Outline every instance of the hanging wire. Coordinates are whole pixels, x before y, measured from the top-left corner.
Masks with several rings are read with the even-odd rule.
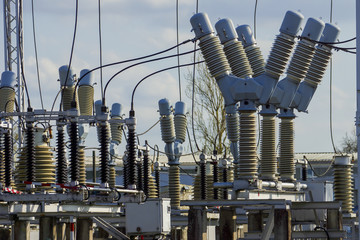
[[[137,134],[136,136],[141,136],[147,133],[153,128],[160,122],[160,118],[158,121],[154,123],[151,127],[142,133]]]
[[[35,24],[34,7],[34,0],[31,0],[31,4],[32,18],[33,38],[34,45],[35,57],[36,66],[37,76],[38,86],[40,98],[41,104],[42,109],[44,109],[42,93],[41,86],[40,76],[39,69],[38,56],[37,49]]]
[[[178,66],[180,65],[179,44],[179,0],[176,0],[176,29],[177,47],[177,54],[178,54],[177,58]],[[179,92],[179,98],[180,102],[182,100],[181,89],[181,71],[179,66],[178,69],[178,74]]]
[[[162,154],[172,156],[179,156],[179,154],[165,153],[167,152],[161,151],[158,149],[156,149],[148,144],[147,142],[146,144],[147,146],[154,151],[155,151]],[[189,156],[193,154],[194,153],[184,153],[186,154],[181,154],[181,156]],[[194,152],[197,153],[201,153],[199,152]]]
[[[150,77],[159,73],[173,69],[179,67],[184,67],[202,63],[205,61],[197,61],[199,62],[195,62],[187,64],[178,65],[162,69],[152,73],[146,76],[139,81],[134,88],[131,97],[131,111],[134,111],[134,98],[137,87],[145,80]]]
[[[333,130],[332,105],[332,91],[333,77],[333,73],[332,56],[330,59],[330,87],[329,92],[330,90],[329,96],[330,94],[329,98],[330,104],[329,102],[330,107],[329,116],[330,133],[331,141],[334,152],[334,153],[338,153],[337,152],[334,141],[333,134]],[[330,23],[332,23],[333,7],[333,0],[330,0]]]
[[[72,62],[73,54],[75,43],[76,35],[77,31],[78,15],[78,0],[76,0],[75,16],[75,20],[73,36],[71,50],[69,61],[68,68],[64,85],[65,87],[68,80],[69,75]],[[60,105],[60,112],[62,109],[63,96],[63,92],[62,90]]]
[[[335,159],[333,158],[327,169],[326,169],[324,173],[320,174],[316,172],[312,165],[306,156],[304,155],[303,157],[309,165],[314,174],[318,177],[322,177],[326,175],[332,167],[333,164]]]
[[[254,37],[256,40],[256,22],[257,10],[258,0],[255,1],[254,14],[254,29],[253,34],[254,32]]]
[[[102,66],[102,38],[101,21],[101,0],[98,0],[98,26],[99,44],[99,58],[100,68],[100,74],[101,92],[102,104],[104,105],[105,103],[103,91],[103,70],[101,66]]]

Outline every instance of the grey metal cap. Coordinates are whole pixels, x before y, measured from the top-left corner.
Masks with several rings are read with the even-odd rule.
[[[84,69],[82,70],[81,70],[80,74],[80,78],[82,78],[79,83],[79,86],[86,85],[93,86],[94,82],[93,76],[92,72],[88,69]],[[84,78],[83,76],[86,74],[86,75]],[[90,73],[88,73],[89,71]]]
[[[236,31],[239,37],[238,38],[242,43],[244,47],[247,47],[256,44],[256,41],[253,35],[253,33],[249,25],[241,25],[236,28]]]
[[[233,24],[231,20],[227,18],[226,18],[218,21],[215,25],[216,30],[222,44],[230,40],[237,39],[238,37]]]
[[[10,71],[4,71],[1,76],[1,82],[0,87],[9,87],[14,89],[14,88],[16,84],[16,76],[14,72]]]
[[[323,32],[322,37],[320,39],[321,42],[330,42],[328,43],[336,42],[337,39],[340,32],[340,28],[339,27],[335,25],[330,23],[326,23]]]
[[[171,112],[170,103],[168,99],[164,98],[164,99],[159,100],[158,104],[159,106],[160,115],[169,115]]]
[[[197,38],[200,38],[214,32],[213,27],[212,29],[211,23],[206,13],[197,13],[191,17],[190,22]]]
[[[71,68],[70,69],[68,76],[68,80],[66,82],[66,78],[68,71],[69,67],[66,65],[64,65],[59,68],[59,74],[60,82],[61,86],[65,86],[66,83],[66,86],[72,86],[74,85],[73,72]]]
[[[322,21],[318,19],[313,18],[309,18],[306,23],[305,27],[301,35],[303,37],[309,38],[309,39],[313,40],[318,41],[320,37],[325,26],[325,23]]]
[[[295,36],[299,30],[301,25],[301,23],[304,17],[303,16],[301,13],[292,11],[287,11],[283,20],[282,24],[280,28],[280,32],[293,36]]]

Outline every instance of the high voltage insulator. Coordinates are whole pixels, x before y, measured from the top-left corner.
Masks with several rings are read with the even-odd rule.
[[[275,130],[275,114],[265,115],[264,113],[261,123],[261,147],[260,170],[260,175],[261,179],[275,180],[276,178],[277,167],[276,154]]]
[[[206,170],[206,156],[203,154],[201,154],[200,157],[200,195],[202,200],[208,199],[207,198],[207,191],[206,193],[207,187]]]
[[[4,162],[5,178],[4,176],[5,186],[7,187],[11,187],[12,185],[12,175],[13,155],[13,146],[11,134],[10,129],[8,129],[4,134]]]
[[[78,143],[78,126],[77,122],[71,122],[70,125],[69,138],[70,136],[70,175],[71,181],[75,184],[77,184],[79,180],[80,176],[79,167],[80,169],[79,162],[79,155],[78,148],[79,150]]]
[[[136,169],[135,167],[137,155],[136,152],[136,142],[135,129],[135,125],[129,125],[128,128],[128,136],[127,149],[128,153],[127,162],[127,177],[128,175],[127,181],[128,187],[132,186],[130,187],[136,186]]]
[[[158,161],[157,160],[154,164],[155,180],[156,189],[157,193],[156,191],[157,196],[155,197],[159,198],[160,196],[160,166]]]
[[[352,184],[352,170],[353,166],[349,156],[335,156],[334,169],[334,200],[342,203],[342,211],[348,213],[353,213],[353,194],[354,190]]]
[[[1,74],[0,94],[0,112],[14,112],[15,94],[14,86],[16,82],[16,78],[15,73],[14,73],[10,71],[6,71]]]
[[[116,182],[116,171],[115,167],[116,165],[114,160],[113,162],[109,163],[109,187],[111,188],[115,188]]]
[[[172,113],[169,101],[166,99],[162,99],[157,103],[159,104],[160,114],[161,115],[160,120],[161,132],[162,140],[166,143],[170,143],[174,142],[176,136],[175,133],[174,117]]]
[[[137,177],[137,189],[140,190],[144,190],[143,173],[143,163],[141,157],[139,157],[137,163],[136,161]]]
[[[80,78],[82,78],[80,82],[79,83],[78,93],[79,105],[80,115],[89,115],[87,116],[93,115],[94,92],[93,84],[93,76],[91,72],[90,71],[90,74],[88,69],[83,69],[80,73]],[[83,76],[86,74],[85,78]]]
[[[3,187],[5,183],[5,170],[4,153],[4,148],[3,133],[0,133],[0,183]]]
[[[224,51],[228,61],[230,65],[231,70],[234,75],[241,78],[251,77],[253,74],[250,64],[244,50],[242,43],[238,40],[238,36],[234,28],[232,21],[229,19],[220,19],[215,25],[217,32],[221,42],[224,46]]]
[[[62,89],[62,107],[63,111],[66,111],[72,109],[71,102],[73,101],[74,95],[74,91],[75,93],[75,101],[78,102],[78,95],[75,91],[75,82],[74,75],[72,69],[69,70],[69,66],[65,65],[61,67],[60,66],[59,71],[60,85]],[[75,105],[78,107],[78,104]]]
[[[108,123],[104,122],[105,123],[100,123],[101,125],[97,127],[100,128],[100,175],[101,183],[108,183],[109,181],[109,152],[110,136],[109,127]]]
[[[86,170],[85,153],[85,147],[83,146],[79,146],[78,150],[79,154],[78,152],[79,171],[79,184],[84,185],[85,185],[86,181]]]
[[[128,154],[129,153],[125,152],[123,158],[123,175],[124,187],[127,188],[128,188],[128,180],[129,182],[128,175],[128,167],[129,169],[128,162]]]
[[[148,149],[147,149],[143,151],[143,173],[144,191],[145,195],[149,196],[149,175],[150,171],[149,166],[149,156]]]
[[[122,135],[123,131],[122,128],[123,124],[118,122],[112,122],[110,123],[111,133],[111,141],[115,143],[116,144],[120,144],[122,140]],[[111,120],[118,120],[122,119],[122,108],[121,104],[117,103],[114,103],[112,106],[110,117],[111,117]]]
[[[184,102],[178,101],[175,105],[174,122],[175,130],[176,140],[178,140],[182,143],[185,142],[186,136],[187,121],[185,113],[186,111],[186,106]]]
[[[216,160],[212,162],[213,166],[213,183],[218,182],[219,182],[219,169],[217,160]],[[219,199],[219,193],[218,189],[215,189],[214,187],[213,192],[213,199],[215,200]],[[214,185],[211,185],[212,189],[213,188],[212,186]]]
[[[280,123],[280,128],[279,143],[280,147],[279,162],[279,171],[281,179],[286,181],[287,180],[294,181],[295,179],[294,175],[295,175],[294,149],[294,118],[287,118],[283,117],[285,118],[280,118],[281,122]]]
[[[25,146],[26,152],[26,167],[27,165],[26,172],[26,181],[33,182],[37,181],[36,180],[35,171],[35,142],[34,144],[35,139],[33,123],[29,122],[25,125],[27,125],[26,134],[26,148]]]
[[[171,207],[176,209],[180,207],[180,170],[178,165],[170,165],[169,168],[169,195],[171,199],[170,202]]]
[[[64,127],[63,123],[59,122],[57,125],[57,137],[56,141],[57,151],[57,158],[56,173],[57,183],[63,184],[67,182],[67,164],[65,148],[65,142]]]
[[[252,77],[256,77],[264,73],[265,69],[264,70],[265,64],[265,63],[259,47],[256,44],[256,42],[250,27],[249,25],[241,25],[236,28],[236,31],[238,35],[238,40],[242,42],[247,58],[250,64],[251,68],[253,72]]]

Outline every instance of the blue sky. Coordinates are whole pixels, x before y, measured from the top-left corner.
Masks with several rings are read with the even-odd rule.
[[[102,20],[103,64],[149,54],[176,45],[175,1],[163,0],[102,0]],[[34,0],[38,53],[45,108],[49,109],[59,88],[58,75],[58,68],[62,65],[68,64],[74,25],[75,0],[54,1]],[[305,20],[309,17],[321,18],[324,22],[329,22],[330,8],[330,0],[274,0],[270,1],[258,0],[256,32],[258,44],[266,60],[274,39],[277,34],[284,15],[287,10],[298,10],[305,16]],[[332,151],[329,127],[329,72],[328,70],[309,107],[309,114],[299,113],[295,123],[295,152]],[[333,57],[333,128],[335,142],[338,146],[346,132],[351,132],[354,127],[355,105],[355,55],[341,52],[334,52]],[[157,101],[165,97],[173,103],[179,100],[179,93],[177,73],[176,69],[149,78],[141,85],[136,93],[135,106],[137,121],[137,132],[143,132],[159,119]],[[99,66],[99,54],[97,0],[79,0],[79,8],[78,29],[72,65],[78,76],[82,68],[93,68]],[[148,74],[163,68],[177,65],[176,58],[146,65],[134,68],[117,77],[110,86],[107,96],[107,103],[119,102],[123,105],[126,114],[128,114],[132,89],[139,80]],[[208,13],[213,26],[219,18],[229,18],[237,25],[248,24],[253,27],[254,0],[221,0],[203,1],[199,0],[199,11]],[[25,72],[34,108],[40,108],[40,104],[37,84],[32,32],[31,11],[31,1],[24,1]],[[333,20],[341,29],[339,41],[355,37],[355,0],[338,1],[334,0],[333,11]],[[194,37],[189,20],[195,11],[195,0],[179,0],[179,28],[180,42]],[[158,144],[162,150],[164,145],[161,140],[160,127],[158,126],[141,138],[142,143],[146,138],[151,144]],[[116,72],[126,65],[104,69],[103,77],[105,82]],[[96,72],[95,100],[100,98],[100,76]],[[89,146],[98,146],[95,140],[95,129],[91,129],[88,141]],[[182,94],[184,97],[186,81],[183,76],[188,72],[184,68],[181,72]],[[193,49],[192,43],[180,48],[180,52]],[[189,63],[191,59],[190,55],[181,58],[181,63]],[[191,100],[184,99],[189,108]],[[351,47],[356,46],[354,42],[347,45]],[[3,67],[3,58],[0,63]],[[4,51],[0,49],[0,55]],[[169,53],[174,54],[176,50]]]

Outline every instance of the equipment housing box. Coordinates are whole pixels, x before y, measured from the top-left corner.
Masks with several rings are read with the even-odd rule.
[[[143,203],[125,203],[126,225],[126,231],[128,235],[137,234],[144,234],[148,235],[153,234],[166,234],[170,233],[171,229],[171,215],[170,198],[163,198],[159,199],[150,199]]]

